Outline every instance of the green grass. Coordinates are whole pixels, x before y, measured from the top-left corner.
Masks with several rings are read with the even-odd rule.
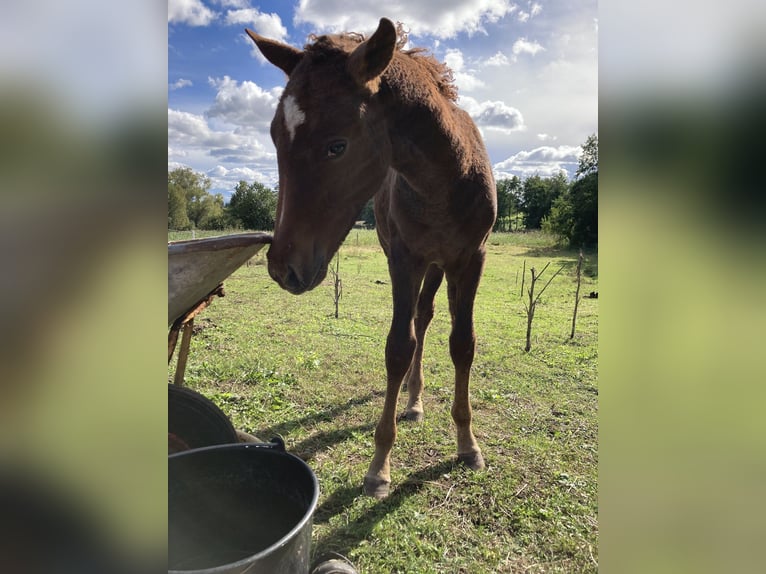
[[[373,451],[373,431],[382,407],[385,378],[383,348],[391,317],[390,286],[386,262],[373,231],[352,231],[341,249],[340,274],[344,285],[339,318],[335,320],[331,279],[299,298],[282,291],[268,276],[263,253],[225,281],[226,294],[196,319],[185,383],[212,398],[230,416],[237,427],[265,439],[280,433],[290,451],[307,461],[319,478],[321,496],[315,516],[313,551],[316,558],[337,552],[351,560],[362,574],[401,573],[597,572],[597,549],[597,360],[598,299],[581,300],[575,337],[568,340],[574,301],[576,252],[559,248],[551,237],[541,233],[491,235],[485,272],[476,303],[475,319],[478,343],[471,388],[475,433],[485,455],[487,470],[476,474],[455,463],[455,428],[450,416],[453,376],[448,348],[449,322],[445,289],[440,290],[425,352],[425,422],[401,424],[392,456],[392,491],[388,499],[379,502],[361,495],[361,483]],[[520,292],[523,261],[539,270],[550,260],[548,274],[565,267],[543,295],[535,315],[531,352],[524,353],[526,316]],[[581,295],[598,290],[598,253],[586,252]]]

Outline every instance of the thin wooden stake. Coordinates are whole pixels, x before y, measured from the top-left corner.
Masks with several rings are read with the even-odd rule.
[[[527,312],[527,326],[525,352],[529,352],[531,348],[531,337],[532,323],[536,306],[540,298],[552,281],[563,269],[563,265],[554,273],[545,285],[535,297],[534,291],[536,283],[551,263],[549,261],[538,275],[535,268],[531,268],[531,284],[528,290],[529,303],[525,303],[525,308]]]
[[[334,277],[334,298],[335,310],[334,317],[337,319],[339,316],[339,302],[342,296],[342,281],[339,275],[339,268],[340,252],[338,252],[336,256],[335,269],[333,269],[331,265],[330,270]]]
[[[522,277],[522,281],[520,293],[520,297],[522,297],[524,292],[524,287],[526,268],[526,260],[524,260],[523,263]]]
[[[583,260],[583,254],[580,249],[576,271],[577,277],[577,285],[576,289],[574,310],[573,314],[571,331],[570,335],[570,339],[573,339],[575,334],[576,321],[577,315],[580,296],[581,278],[581,268]]]

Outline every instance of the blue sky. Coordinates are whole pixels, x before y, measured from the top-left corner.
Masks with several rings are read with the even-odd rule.
[[[546,176],[562,170],[573,176],[581,146],[589,134],[598,132],[598,17],[596,1],[426,0],[422,1],[336,0],[263,1],[247,0],[168,0],[168,167],[187,166],[210,177],[213,191],[228,197],[240,179],[273,185],[277,182],[276,159],[268,128],[286,79],[283,73],[263,60],[244,31],[244,27],[301,48],[310,33],[349,31],[372,33],[382,15],[409,28],[410,47],[426,47],[439,59],[451,65],[460,97],[458,103],[473,116],[485,139],[497,178],[537,173]]]

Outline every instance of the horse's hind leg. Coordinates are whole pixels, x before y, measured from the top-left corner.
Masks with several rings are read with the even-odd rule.
[[[451,357],[455,368],[455,394],[451,413],[457,428],[457,447],[458,459],[472,469],[477,470],[484,468],[484,460],[477,442],[472,431],[472,413],[469,398],[469,384],[470,372],[475,352],[476,340],[473,324],[473,306],[484,263],[484,251],[480,250],[471,260],[467,267],[454,277],[447,273],[449,306],[452,317],[452,329],[449,340]]]
[[[440,286],[445,272],[432,263],[427,270],[418,299],[415,320],[416,347],[412,363],[407,373],[403,387],[408,393],[408,403],[403,418],[407,420],[419,422],[423,420],[423,409],[422,398],[424,379],[422,367],[422,359],[425,336],[434,314],[434,297]]]
[[[375,452],[364,481],[364,494],[378,498],[382,498],[388,495],[390,483],[390,454],[396,435],[396,416],[397,402],[402,381],[410,366],[416,346],[416,340],[413,321],[418,293],[425,271],[426,266],[408,258],[406,253],[397,253],[389,258],[389,269],[392,281],[393,307],[393,318],[386,345],[385,356],[387,375],[387,385],[383,411],[375,432]]]

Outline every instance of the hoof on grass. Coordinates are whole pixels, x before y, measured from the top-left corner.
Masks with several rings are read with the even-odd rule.
[[[388,496],[390,488],[390,481],[386,481],[378,477],[372,476],[364,476],[363,492],[366,496],[370,496],[379,499],[383,499]]]
[[[401,419],[406,421],[419,423],[423,421],[424,417],[424,413],[416,411],[405,411],[402,416]]]
[[[481,470],[485,468],[485,463],[481,452],[471,452],[469,453],[458,454],[458,458],[459,462],[463,464],[469,468],[476,471]]]

